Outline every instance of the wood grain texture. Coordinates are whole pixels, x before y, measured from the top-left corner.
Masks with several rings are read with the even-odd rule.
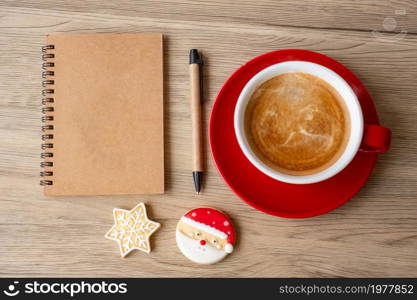
[[[416,1],[219,1],[57,1],[3,1],[0,7],[0,276],[189,276],[193,277],[312,276],[417,276],[417,122],[417,54]],[[224,183],[206,149],[207,173],[203,193],[196,197],[191,176],[191,128],[189,99],[188,50],[195,47],[203,50],[205,55],[206,103],[204,114],[206,131],[211,106],[221,85],[234,70],[248,60],[267,51],[289,48],[300,48],[318,51],[339,60],[357,74],[374,98],[382,123],[393,130],[392,149],[387,155],[382,155],[367,185],[346,205],[328,214],[310,219],[292,220],[277,218],[259,212],[240,201]],[[142,32],[163,32],[165,36],[166,91],[165,95],[166,147],[166,170],[167,192],[161,196],[44,197],[38,184],[40,167],[40,48],[45,42],[45,34],[55,32]],[[201,205],[216,207],[228,213],[237,225],[239,238],[236,251],[223,262],[210,266],[196,266],[181,255],[175,243],[175,223],[186,210]],[[149,216],[162,224],[162,228],[152,237],[153,250],[150,255],[136,251],[124,259],[120,259],[116,243],[105,239],[104,234],[112,226],[112,211],[114,207],[131,208],[141,200],[148,205]],[[391,23],[394,17],[398,26],[393,30],[382,23]],[[374,29],[385,36],[375,37]],[[398,35],[402,30],[408,31],[404,37]]]

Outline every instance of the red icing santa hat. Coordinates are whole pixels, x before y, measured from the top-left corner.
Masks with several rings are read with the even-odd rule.
[[[197,208],[190,211],[184,215],[181,219],[183,222],[200,230],[208,233],[228,241],[224,248],[227,253],[233,253],[233,246],[235,242],[235,234],[234,229],[230,220],[226,215],[219,211],[211,208]]]

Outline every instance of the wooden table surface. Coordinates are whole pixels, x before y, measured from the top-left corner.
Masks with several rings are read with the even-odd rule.
[[[28,1],[1,0],[0,8],[0,276],[104,276],[167,277],[174,276],[207,277],[244,277],[393,276],[417,276],[417,29],[417,1],[340,0],[224,1],[217,0],[205,1],[184,0],[174,1],[96,1],[73,0]],[[359,76],[374,98],[382,123],[393,130],[392,150],[378,159],[377,166],[365,187],[346,205],[328,214],[308,219],[286,219],[274,217],[255,210],[238,199],[222,180],[207,149],[208,169],[204,192],[199,196],[195,196],[191,179],[191,124],[190,120],[187,54],[191,47],[202,49],[207,57],[206,126],[215,95],[228,76],[244,62],[267,51],[289,48],[311,49],[330,56],[343,63]],[[150,32],[165,33],[166,95],[166,194],[149,196],[44,197],[39,185],[40,119],[40,63],[40,48],[45,42],[45,34],[57,32]],[[239,242],[235,252],[222,262],[211,266],[194,265],[181,255],[175,243],[175,228],[178,218],[187,210],[203,204],[225,210],[238,226]],[[130,208],[142,201],[147,204],[151,218],[162,223],[162,228],[153,237],[151,255],[136,251],[124,259],[120,258],[116,242],[104,239],[104,234],[112,225],[112,211],[113,207]]]

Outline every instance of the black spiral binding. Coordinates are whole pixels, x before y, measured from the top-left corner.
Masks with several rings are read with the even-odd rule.
[[[54,71],[52,69],[55,65],[53,60],[56,54],[50,52],[55,49],[54,45],[47,45],[42,48],[42,59],[43,61],[42,66],[43,70],[42,75],[43,80],[42,83],[43,88],[42,93],[43,96],[42,101],[42,122],[45,123],[42,127],[42,143],[41,147],[43,151],[41,154],[41,158],[45,160],[39,164],[44,170],[39,173],[42,178],[53,176],[53,172],[49,169],[54,166],[51,158],[53,157],[53,153],[47,150],[53,148],[53,142],[52,144],[54,126],[49,123],[55,119],[53,115],[54,109],[53,105],[54,101],[54,90],[52,86],[54,85]],[[49,179],[40,179],[40,185],[44,186],[53,185],[53,180]]]

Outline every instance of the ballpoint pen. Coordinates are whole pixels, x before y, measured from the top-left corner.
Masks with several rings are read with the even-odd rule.
[[[190,72],[190,89],[192,126],[193,136],[193,178],[196,192],[200,194],[203,171],[203,143],[202,120],[202,107],[203,101],[201,93],[202,93],[202,66],[203,62],[201,54],[199,53],[197,49],[191,49],[189,54]]]

